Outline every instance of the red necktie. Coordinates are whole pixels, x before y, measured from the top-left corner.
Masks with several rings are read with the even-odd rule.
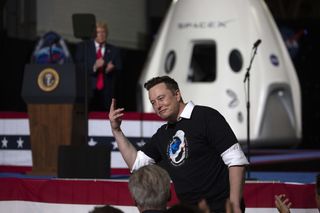
[[[104,86],[104,78],[103,67],[99,67],[101,68],[98,68],[97,73],[98,71],[97,75],[97,79],[96,86],[97,90],[102,90]],[[96,59],[98,59],[102,58],[103,54],[102,56],[102,45],[100,45],[98,50],[96,54]]]

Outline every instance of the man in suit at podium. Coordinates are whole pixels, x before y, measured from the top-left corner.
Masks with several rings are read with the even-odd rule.
[[[119,74],[122,69],[122,63],[119,49],[111,44],[107,43],[108,32],[108,28],[106,23],[100,22],[96,22],[96,34],[94,39],[80,43],[77,48],[75,58],[76,62],[84,64],[88,73],[88,84],[92,92],[92,97],[90,101],[89,110],[92,111],[104,111],[108,110],[111,104],[111,100],[115,92],[115,88],[116,78]]]

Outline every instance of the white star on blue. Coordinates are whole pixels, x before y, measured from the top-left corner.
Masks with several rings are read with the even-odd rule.
[[[8,141],[5,136],[2,141],[0,142],[2,142],[2,146],[0,147],[4,148],[7,148]]]
[[[17,148],[23,148],[23,144],[24,142],[21,138],[20,136],[18,141],[17,139],[17,145],[18,143]]]

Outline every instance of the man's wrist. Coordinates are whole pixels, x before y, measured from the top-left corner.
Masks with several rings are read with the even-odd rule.
[[[241,204],[240,206],[240,200],[235,199],[237,200],[229,198],[230,202],[234,208],[240,208]]]
[[[122,134],[122,131],[120,127],[116,128],[113,128],[111,129],[113,134]]]

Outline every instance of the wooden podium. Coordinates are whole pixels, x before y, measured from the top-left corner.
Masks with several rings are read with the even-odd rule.
[[[81,145],[85,144],[85,140],[86,134],[85,129],[85,111],[83,94],[84,92],[81,73],[78,77],[76,71],[74,64],[54,65],[49,65],[27,64],[25,70],[22,91],[22,96],[27,104],[29,118],[30,136],[33,163],[32,174],[37,175],[42,175],[57,176],[58,164],[58,149],[60,145]]]

